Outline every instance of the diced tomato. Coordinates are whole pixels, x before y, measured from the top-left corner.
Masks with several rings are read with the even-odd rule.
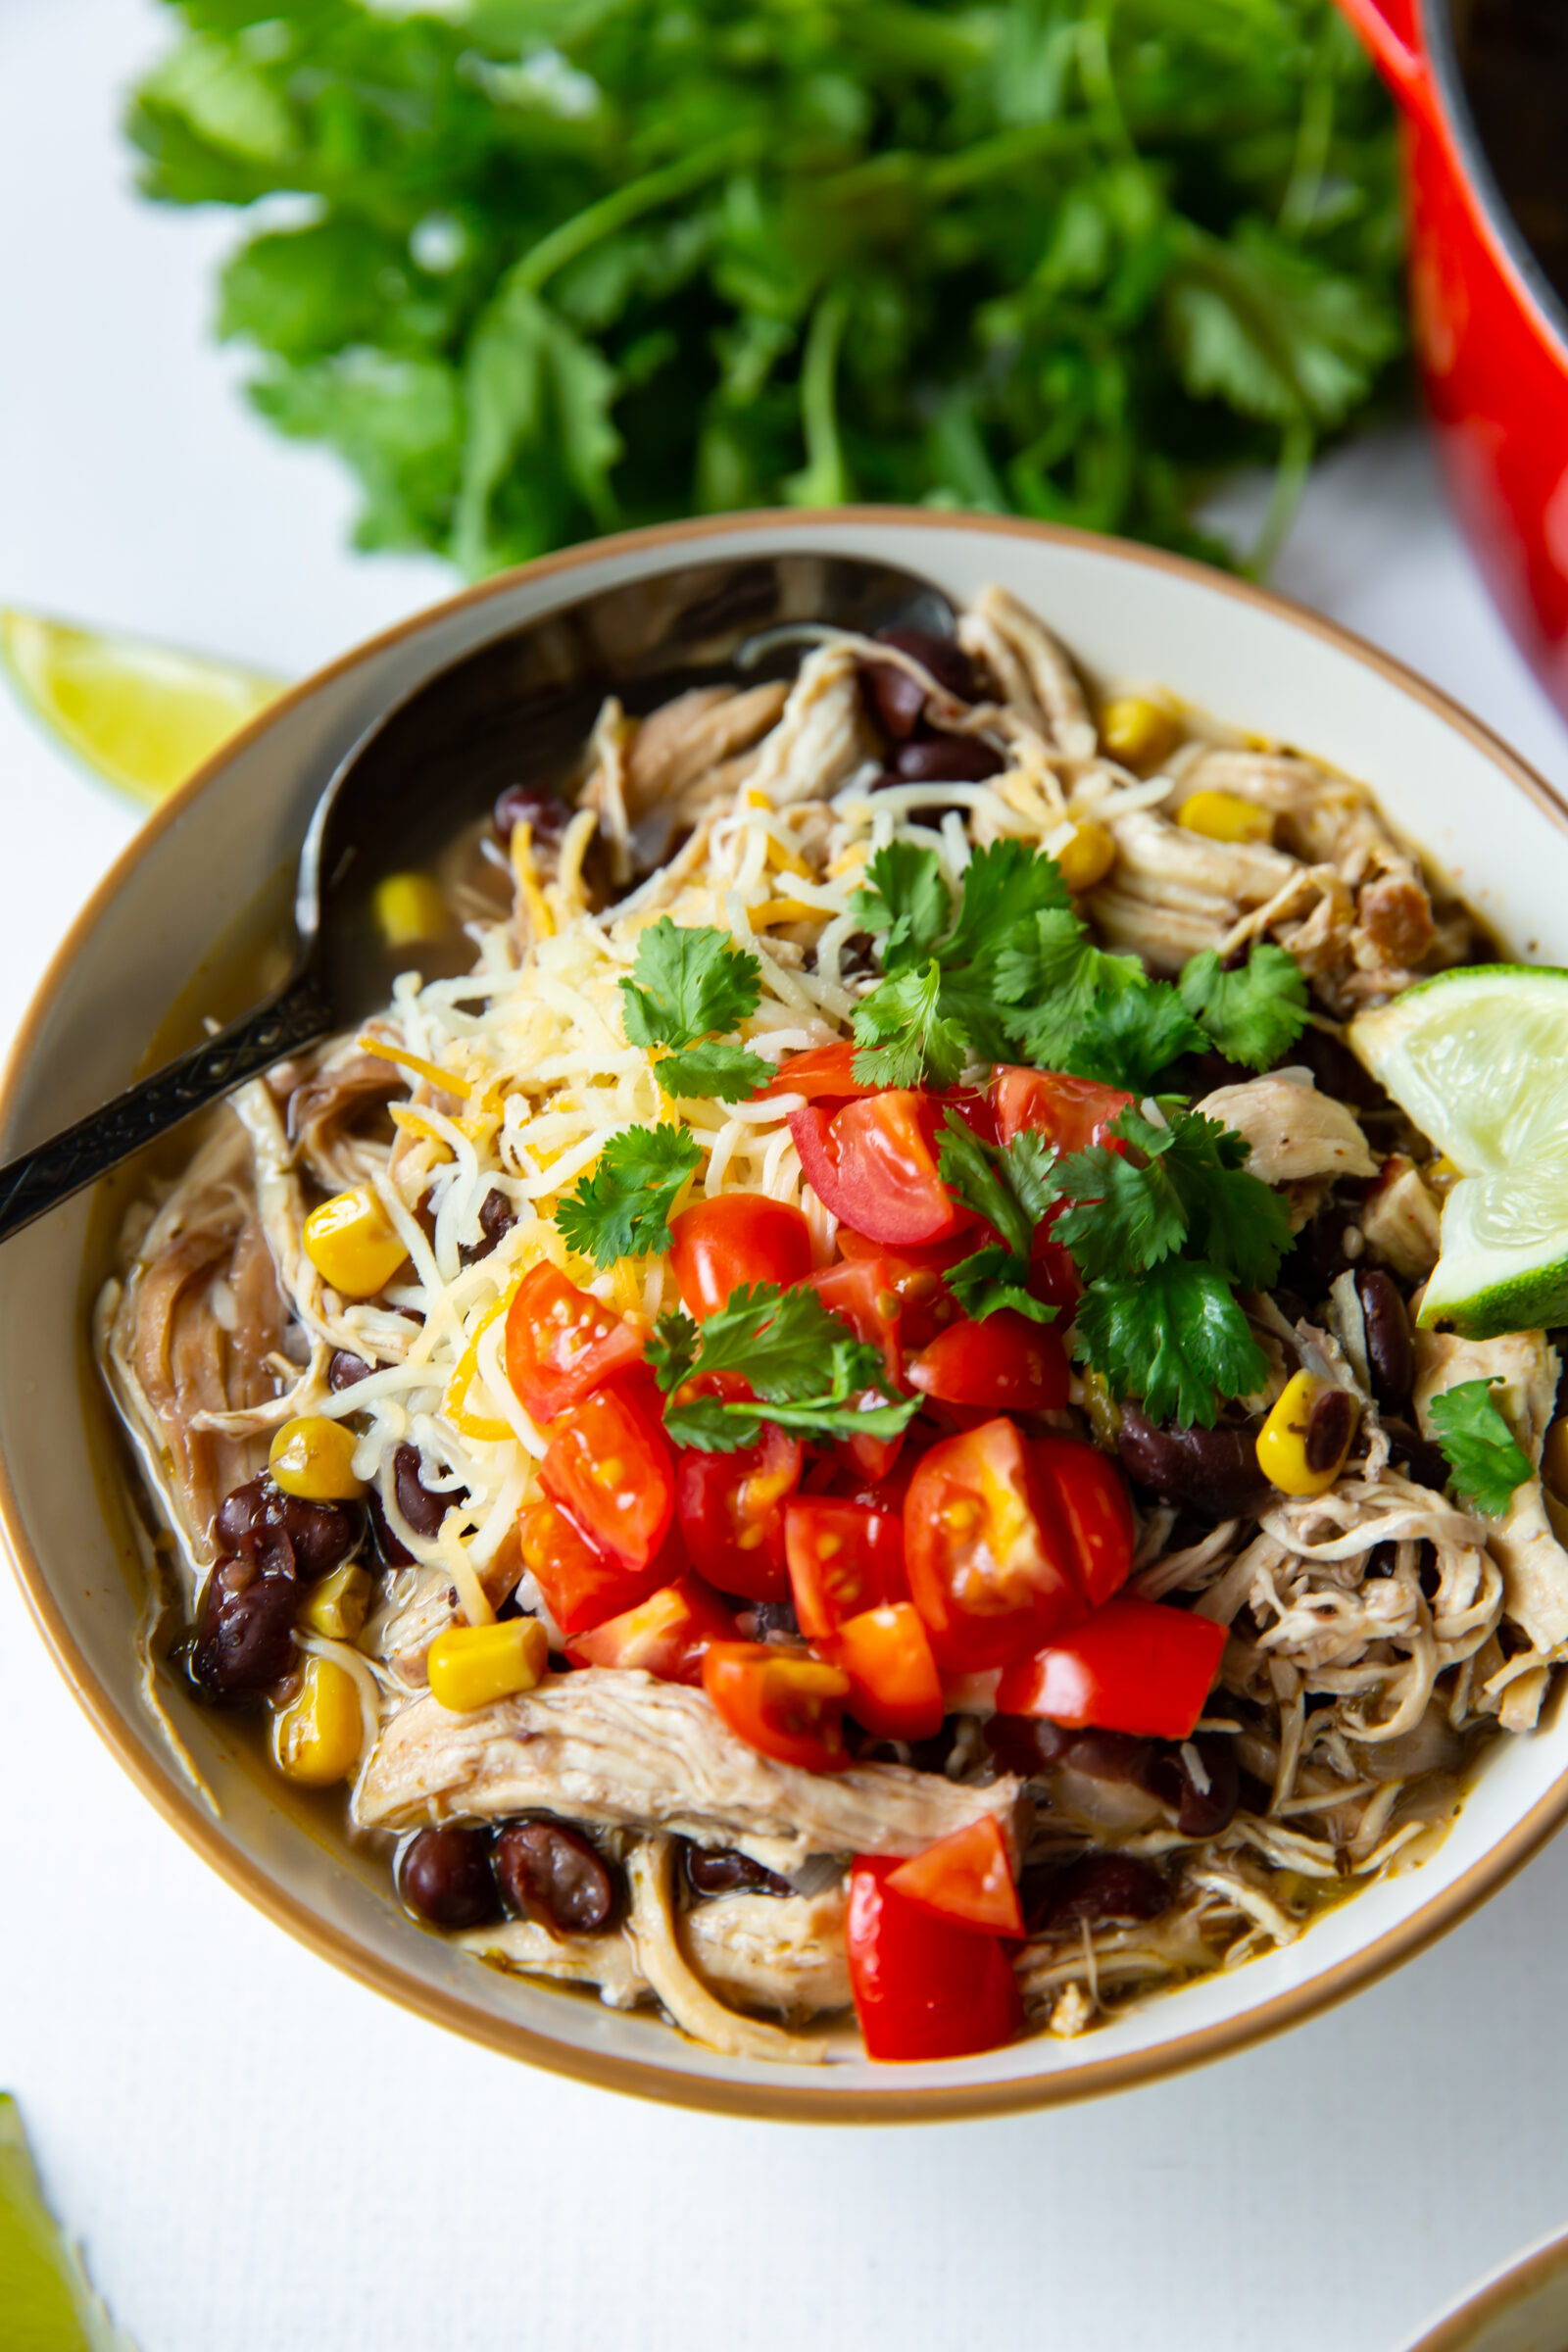
[[[898,1894],[959,1925],[1021,1940],[1025,1929],[1008,1846],[994,1815],[985,1815],[898,1866],[887,1882]]]
[[[808,1276],[805,1286],[813,1289],[829,1312],[841,1318],[860,1341],[882,1350],[889,1385],[896,1387],[902,1380],[902,1352],[900,1341],[901,1301],[885,1275],[881,1256],[837,1264]]]
[[[1030,1463],[1024,1441],[1012,1421],[997,1417],[964,1434],[942,1441],[923,1456],[910,1481],[905,1506],[906,1560],[911,1597],[926,1623],[939,1667],[959,1674],[1001,1666],[1031,1653],[1084,1612],[1066,1537]]]
[[[826,1646],[828,1656],[850,1676],[849,1710],[865,1729],[880,1738],[909,1740],[929,1739],[940,1730],[945,1714],[943,1690],[924,1625],[913,1605],[905,1599],[874,1606],[843,1621]]]
[[[895,1262],[904,1267],[933,1271],[940,1275],[972,1253],[977,1244],[972,1226],[939,1241],[927,1244],[899,1244]],[[872,1241],[844,1225],[837,1236],[841,1256],[848,1260],[885,1257],[889,1254],[885,1245]]]
[[[812,1258],[810,1230],[802,1210],[758,1193],[736,1192],[692,1203],[672,1219],[670,1260],[685,1307],[699,1322],[725,1304],[734,1290],[753,1283],[791,1285],[810,1273]]]
[[[1129,1094],[1084,1078],[1027,1067],[1002,1066],[994,1074],[990,1093],[1001,1142],[1006,1146],[1022,1131],[1042,1134],[1067,1153],[1104,1143],[1119,1148],[1108,1132],[1113,1122],[1134,1100]]]
[[[687,1448],[680,1453],[675,1499],[682,1534],[694,1564],[718,1590],[757,1601],[784,1599],[788,1590],[785,1550],[785,1505],[800,1484],[803,1446],[767,1422],[757,1445],[725,1454]]]
[[[891,1477],[904,1447],[903,1433],[884,1439],[860,1435],[852,1435],[832,1442],[833,1457],[858,1481],[870,1484],[879,1483]]]
[[[1182,1740],[1191,1736],[1212,1688],[1227,1638],[1225,1627],[1189,1610],[1124,1593],[1112,1598],[1073,1631],[1004,1673],[996,1696],[1000,1713],[1042,1716],[1070,1728],[1092,1727],[1141,1736]]]
[[[522,1563],[531,1572],[562,1634],[578,1635],[631,1610],[680,1568],[680,1556],[662,1553],[638,1571],[598,1549],[555,1504],[541,1499],[521,1512],[518,1528]]]
[[[1021,2028],[1024,2011],[1011,1965],[1000,1937],[944,1920],[900,1894],[887,1884],[900,1864],[887,1858],[857,1856],[852,1869],[847,1933],[851,1980],[857,2013],[869,2057],[884,2062],[935,2060],[973,2054],[1004,2045]]]
[[[848,1618],[875,1605],[906,1598],[902,1516],[853,1502],[815,1497],[798,1497],[789,1503],[784,1518],[785,1545],[791,1591],[802,1631],[812,1641],[829,1636]]]
[[[845,1769],[851,1761],[843,1740],[842,1709],[851,1688],[848,1675],[840,1668],[808,1653],[760,1643],[714,1642],[707,1648],[702,1665],[702,1684],[717,1713],[735,1734],[761,1752],[786,1764],[821,1774]]]
[[[643,1332],[568,1281],[555,1266],[543,1261],[525,1274],[511,1301],[506,1320],[504,1350],[507,1377],[525,1412],[537,1423],[551,1422],[609,1378],[642,1359]]]
[[[908,1487],[920,1456],[911,1446],[905,1450],[892,1470],[877,1480],[866,1480],[841,1459],[830,1465],[830,1476],[821,1488],[807,1480],[810,1492],[826,1492],[836,1498],[867,1505],[880,1511],[895,1512],[902,1516]]]
[[[1053,1243],[1049,1238],[1051,1221],[1057,1212],[1054,1210],[1036,1228],[1033,1239],[1028,1284],[1031,1295],[1045,1303],[1056,1305],[1063,1321],[1070,1320],[1082,1292],[1082,1284],[1069,1251],[1063,1245]]]
[[[762,1091],[763,1097],[798,1093],[809,1101],[823,1099],[843,1101],[880,1091],[855,1081],[852,1067],[858,1048],[849,1042],[808,1050],[784,1057],[775,1078]]]
[[[1126,1481],[1116,1463],[1087,1443],[1066,1436],[1053,1435],[1033,1440],[1030,1452],[1036,1469],[1049,1487],[1072,1547],[1080,1585],[1090,1608],[1098,1608],[1121,1588],[1131,1570],[1136,1532]]]
[[[790,1126],[807,1178],[829,1210],[860,1235],[891,1245],[940,1241],[974,1221],[971,1213],[956,1204],[939,1179],[937,1133],[944,1107],[938,1098],[908,1090],[890,1090],[850,1102],[831,1117],[810,1103],[791,1115]]]
[[[674,1517],[675,1472],[671,1447],[661,1427],[640,1409],[634,1395],[617,1386],[597,1388],[559,1422],[538,1472],[542,1488],[596,1546],[634,1571],[648,1567],[658,1556]]]
[[[1070,1371],[1064,1345],[1054,1330],[1004,1307],[981,1321],[961,1320],[942,1331],[906,1368],[907,1383],[927,1396],[948,1402],[1022,1413],[1058,1409],[1069,1400]]]
[[[700,1685],[702,1658],[711,1641],[736,1639],[734,1619],[719,1597],[695,1572],[689,1571],[633,1607],[567,1642],[566,1653],[575,1665],[643,1670],[661,1679],[692,1685]]]

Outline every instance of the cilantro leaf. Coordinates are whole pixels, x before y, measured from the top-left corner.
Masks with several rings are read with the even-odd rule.
[[[858,1434],[884,1438],[899,1434],[921,1405],[918,1396],[887,1401],[880,1391],[886,1374],[880,1350],[858,1340],[846,1323],[828,1310],[813,1291],[760,1284],[742,1287],[700,1327],[678,1309],[659,1318],[647,1354],[660,1388],[674,1398],[665,1408],[665,1429],[676,1444],[726,1452],[755,1443],[764,1422],[817,1437]],[[740,1373],[752,1389],[754,1397],[742,1400],[678,1396],[686,1383],[701,1374]]]
[[[1151,1091],[1159,1073],[1181,1054],[1205,1048],[1208,1039],[1192,1019],[1175,989],[1165,982],[1149,982],[1138,988],[1119,987],[1100,995],[1081,1018],[1059,1065],[1069,1073],[1120,1088],[1141,1098]]]
[[[777,1075],[773,1064],[748,1049],[707,1039],[691,1047],[663,1056],[655,1063],[655,1073],[662,1094],[672,1099],[715,1098],[727,1102],[749,1101]]]
[[[855,1009],[852,1026],[858,1050],[851,1066],[858,1085],[907,1089],[925,1082],[939,1088],[957,1084],[969,1055],[964,1026],[945,1010],[942,967],[933,959],[924,966],[902,971],[870,992]]]
[[[944,1280],[967,1315],[978,1321],[1005,1306],[1043,1324],[1054,1320],[1057,1309],[1035,1298],[1027,1288],[1034,1230],[1054,1197],[1049,1179],[1054,1154],[1043,1137],[1025,1131],[1004,1148],[989,1146],[950,1109],[940,1136],[939,1172],[953,1197],[974,1210],[1003,1237],[1001,1246],[985,1246],[949,1271]]]
[[[891,976],[925,961],[952,919],[952,902],[936,852],[906,842],[893,842],[875,854],[865,867],[867,885],[855,894],[851,909],[871,935],[882,934],[882,970]]]
[[[1428,1409],[1429,1420],[1450,1468],[1454,1492],[1461,1501],[1493,1518],[1504,1515],[1514,1491],[1535,1476],[1535,1470],[1492,1396],[1493,1381],[1478,1379],[1456,1385],[1431,1399]]]
[[[1250,1150],[1245,1139],[1199,1113],[1173,1104],[1163,1127],[1130,1106],[1119,1115],[1112,1133],[1136,1148],[1142,1161],[1133,1161],[1098,1145],[1058,1162],[1050,1179],[1054,1197],[1069,1203],[1054,1227],[1054,1235],[1068,1247],[1081,1273],[1090,1283],[1152,1267],[1182,1250],[1208,1260],[1250,1289],[1265,1289],[1273,1282],[1292,1239],[1288,1212],[1281,1197],[1243,1167]]]
[[[1026,1288],[1027,1263],[1004,1246],[986,1246],[950,1269],[944,1276],[945,1284],[969,1319],[979,1322],[1004,1307],[1042,1324],[1056,1320],[1057,1307],[1036,1298]]]
[[[1179,990],[1183,1004],[1216,1049],[1230,1059],[1258,1071],[1274,1064],[1306,1025],[1307,989],[1304,974],[1294,956],[1271,941],[1254,942],[1245,968],[1227,971],[1213,950],[1192,957],[1180,975]]]
[[[1009,1156],[1000,1148],[987,1145],[955,1111],[947,1111],[939,1138],[939,1173],[950,1194],[995,1228],[1013,1254],[1027,1260],[1038,1216],[1030,1214],[1014,1186],[1008,1182]]]
[[[760,999],[760,967],[757,957],[736,947],[727,933],[716,928],[681,926],[665,914],[643,932],[639,940],[632,975],[618,983],[624,1002],[623,1023],[629,1043],[647,1050],[660,1045],[681,1049],[711,1033],[734,1031],[742,1019],[755,1012]]]
[[[885,1440],[901,1434],[923,1402],[917,1396],[877,1403],[863,1403],[851,1376],[841,1368],[837,1350],[828,1368],[828,1384],[817,1396],[795,1403],[754,1403],[702,1396],[666,1407],[664,1426],[676,1445],[716,1452],[734,1451],[757,1443],[766,1422],[812,1439],[827,1440],[858,1435]]]
[[[1152,1421],[1212,1426],[1219,1398],[1250,1395],[1263,1387],[1270,1368],[1221,1270],[1202,1260],[1169,1257],[1137,1275],[1091,1283],[1079,1304],[1074,1329],[1074,1354],[1103,1376],[1116,1397],[1136,1395]]]
[[[995,991],[1009,1008],[1008,1025],[1014,1044],[1037,1065],[1092,1078],[1141,1095],[1149,1091],[1160,1070],[1183,1053],[1207,1045],[1170,984],[1151,981],[1137,956],[1112,954],[1095,946],[1081,917],[1070,907],[1041,911],[1005,939],[996,957]]]
[[[964,871],[958,910],[952,934],[940,952],[945,961],[956,966],[975,962],[994,968],[1002,943],[1020,927],[1045,912],[1069,910],[1072,900],[1059,866],[1050,855],[1014,838],[1005,838],[974,851]]]
[[[622,1257],[667,1251],[671,1246],[668,1219],[679,1191],[701,1162],[701,1151],[691,1134],[663,1123],[654,1128],[626,1128],[607,1141],[593,1171],[560,1201],[556,1220],[567,1246],[606,1269]]]

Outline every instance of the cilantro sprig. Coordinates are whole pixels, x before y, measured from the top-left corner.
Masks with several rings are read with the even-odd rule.
[[[665,1048],[654,1065],[662,1092],[673,1099],[714,1097],[726,1101],[749,1100],[773,1077],[773,1067],[762,1056],[721,1038],[756,1010],[760,1000],[760,967],[757,957],[736,947],[725,931],[710,926],[682,926],[663,915],[640,935],[632,975],[618,983],[624,1001],[623,1023],[628,1042],[649,1052]]]
[[[556,1221],[567,1246],[606,1269],[622,1257],[667,1251],[672,1245],[668,1219],[681,1188],[700,1164],[702,1152],[694,1138],[683,1130],[662,1124],[652,1128],[629,1127],[610,1137],[592,1172],[559,1202]]]
[[[862,1399],[880,1394],[886,1377],[881,1351],[859,1341],[811,1290],[760,1284],[744,1286],[700,1325],[679,1309],[659,1317],[646,1353],[659,1387],[672,1399],[665,1407],[665,1429],[675,1444],[710,1451],[732,1451],[756,1443],[765,1421],[807,1437],[825,1439],[858,1434],[885,1439],[900,1434],[923,1402],[917,1395],[871,1405]],[[752,1398],[732,1400],[712,1396],[679,1396],[679,1392],[698,1375],[740,1373],[753,1391]]]
[[[1005,1147],[990,1147],[950,1110],[945,1120],[939,1144],[939,1173],[952,1196],[985,1219],[1002,1238],[998,1244],[984,1246],[950,1270],[945,1281],[966,1315],[978,1322],[1004,1307],[1043,1324],[1055,1320],[1057,1308],[1033,1297],[1027,1286],[1034,1230],[1052,1200],[1048,1175],[1050,1150],[1043,1137],[1024,1132]]]
[[[1451,1485],[1459,1500],[1491,1517],[1502,1517],[1516,1489],[1534,1477],[1536,1471],[1492,1396],[1493,1380],[1478,1379],[1456,1385],[1431,1399],[1428,1411],[1430,1423],[1451,1471]]]
[[[1307,993],[1305,977],[1294,956],[1273,942],[1255,941],[1245,966],[1229,971],[1212,950],[1192,957],[1179,977],[1181,1004],[1217,1049],[1231,1059],[1258,1071],[1274,1064],[1306,1026]]]

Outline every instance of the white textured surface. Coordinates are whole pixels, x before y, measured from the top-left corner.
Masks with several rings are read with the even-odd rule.
[[[974,2328],[1089,2352],[1237,2352],[1265,2340],[1279,2352],[1392,2352],[1427,2311],[1524,2242],[1568,2221],[1560,1945],[1568,1932],[1568,1847],[1560,1843],[1448,1942],[1343,2011],[1207,2073],[1087,2109],[1003,2123],[876,2133],[792,2132],[656,2111],[526,2073],[403,2016],[304,1954],[213,1878],[133,1794],[57,1682],[9,1581],[0,1581],[0,1631],[11,1664],[0,1721],[0,2079],[21,2097],[51,2192],[142,2352],[298,2346],[343,2352],[543,2341],[576,2352],[615,2339],[647,2352],[773,2352],[803,2341],[953,2345]],[[227,223],[133,207],[113,129],[118,88],[159,39],[139,0],[2,0],[0,55],[0,601],[96,618],[302,670],[444,589],[435,564],[355,561],[340,553],[350,501],[331,462],[273,442],[233,398],[233,366],[205,343],[209,274]],[[1398,435],[1325,469],[1282,566],[1279,582],[1429,672],[1568,788],[1568,737],[1522,671],[1463,561],[1415,437]],[[13,1024],[57,937],[130,827],[122,809],[66,766],[0,700],[0,1015]]]

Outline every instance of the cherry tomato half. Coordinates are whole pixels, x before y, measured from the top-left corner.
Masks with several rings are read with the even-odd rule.
[[[1108,1129],[1133,1099],[1129,1094],[1085,1078],[1027,1067],[1002,1066],[994,1074],[990,1092],[1001,1142],[1006,1146],[1022,1131],[1042,1134],[1067,1153],[1098,1144],[1117,1146]]]
[[[735,1192],[692,1203],[672,1219],[670,1260],[686,1310],[700,1321],[724,1305],[735,1289],[754,1283],[791,1285],[810,1273],[812,1256],[809,1225],[801,1209],[754,1192]]]
[[[1126,1481],[1117,1465],[1092,1446],[1067,1436],[1051,1435],[1031,1441],[1031,1455],[1036,1470],[1048,1486],[1072,1548],[1081,1589],[1091,1609],[1099,1607],[1123,1586],[1131,1570],[1136,1532]]]
[[[642,1670],[661,1679],[692,1685],[701,1684],[702,1659],[711,1641],[736,1639],[734,1620],[719,1596],[690,1570],[638,1604],[566,1642],[567,1655],[575,1665]]]
[[[1024,2022],[1022,2004],[1012,1968],[1000,1937],[941,1918],[898,1893],[887,1883],[900,1866],[896,1860],[860,1855],[852,1868],[847,1923],[849,1965],[856,2008],[868,2056],[882,2062],[936,2060],[977,2053],[1005,2044]]]
[[[671,1526],[675,1500],[675,1471],[670,1446],[659,1425],[639,1409],[633,1395],[617,1385],[596,1389],[560,1421],[539,1469],[540,1485],[593,1544],[634,1572],[655,1563]]]
[[[842,1622],[825,1650],[850,1679],[849,1712],[876,1737],[912,1741],[935,1737],[946,1714],[943,1690],[924,1625],[911,1603],[904,1600],[875,1605]]]
[[[1034,1657],[1004,1670],[996,1695],[1001,1713],[1042,1716],[1070,1728],[1088,1727],[1173,1740],[1189,1739],[1204,1708],[1227,1639],[1226,1628],[1190,1610],[1122,1592]]]
[[[825,1205],[839,1220],[866,1238],[890,1244],[941,1241],[974,1219],[953,1201],[939,1176],[937,1134],[943,1106],[936,1098],[909,1090],[891,1090],[849,1102],[832,1117],[809,1103],[791,1115],[789,1122],[806,1176]]]
[[[681,1561],[662,1555],[638,1571],[600,1550],[551,1501],[539,1500],[520,1513],[518,1531],[522,1563],[532,1574],[556,1623],[564,1635],[575,1635],[615,1617],[642,1601],[662,1581],[677,1572]]]
[[[888,1884],[901,1896],[964,1927],[1021,1939],[1025,1930],[1007,1840],[994,1815],[986,1815],[938,1841],[892,1872]]]
[[[785,1551],[785,1505],[799,1485],[803,1460],[802,1445],[768,1422],[756,1446],[725,1454],[685,1448],[680,1455],[675,1498],[682,1534],[694,1564],[719,1591],[761,1602],[785,1598],[788,1591]]]
[[[851,1761],[843,1742],[842,1708],[851,1689],[849,1678],[840,1668],[803,1651],[792,1651],[776,1645],[716,1641],[706,1649],[702,1669],[703,1687],[718,1714],[736,1736],[777,1761],[820,1774],[845,1769]]]
[[[942,1331],[906,1368],[908,1384],[933,1398],[952,1403],[1017,1412],[1055,1410],[1067,1404],[1070,1385],[1069,1365],[1063,1343],[1054,1330],[1004,1307],[981,1321],[961,1320]]]
[[[1030,1463],[1024,1441],[1012,1421],[999,1417],[937,1445],[921,1458],[909,1483],[905,1508],[906,1560],[911,1597],[927,1626],[939,1667],[956,1674],[984,1671],[1028,1655],[1084,1612],[1065,1535]]]
[[[802,1631],[812,1641],[831,1635],[845,1620],[870,1607],[906,1598],[902,1515],[852,1502],[820,1497],[799,1497],[789,1503],[784,1518],[785,1547],[791,1591]]]
[[[642,1359],[643,1333],[567,1280],[555,1266],[543,1261],[529,1270],[517,1287],[507,1312],[504,1348],[507,1377],[525,1412],[537,1423],[551,1422],[611,1376]]]

